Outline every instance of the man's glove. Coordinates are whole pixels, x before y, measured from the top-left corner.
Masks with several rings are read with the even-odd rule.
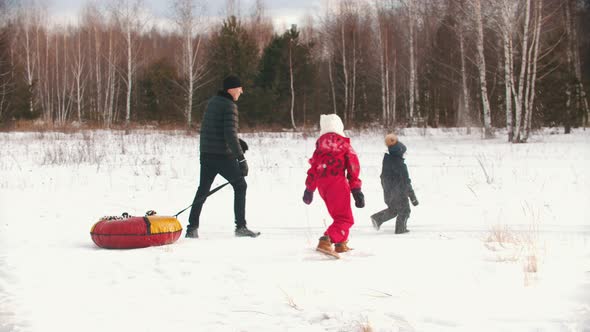
[[[411,188],[408,193],[408,197],[409,197],[411,202],[413,206],[417,206],[419,203],[415,194],[414,190]]]
[[[241,148],[244,153],[249,149],[248,145],[247,144],[244,140],[240,139],[239,138],[239,143]]]
[[[248,175],[248,165],[246,159],[243,159],[238,161],[239,167],[242,173],[242,176],[245,177]]]
[[[304,203],[308,205],[311,204],[311,203],[313,199],[313,192],[306,189],[305,190],[303,195],[303,199]]]
[[[362,208],[365,206],[365,202],[364,195],[361,190],[362,189],[355,189],[351,191],[355,202],[355,206],[358,208]]]

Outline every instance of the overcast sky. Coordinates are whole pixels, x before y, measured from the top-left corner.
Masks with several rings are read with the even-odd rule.
[[[294,24],[303,25],[303,16],[308,15],[314,16],[321,12],[321,0],[264,0],[267,10],[267,15],[273,19],[276,28],[280,30]],[[75,23],[78,16],[79,11],[87,1],[83,0],[47,0],[50,13],[55,20],[63,22]],[[159,19],[165,19],[170,17],[170,0],[143,0],[146,7],[150,11]],[[226,2],[223,0],[214,0],[210,1],[205,1],[207,8],[207,14],[214,17],[222,15]],[[255,0],[239,0],[242,15],[246,15],[250,13]],[[105,3],[108,1],[98,1],[98,3]]]

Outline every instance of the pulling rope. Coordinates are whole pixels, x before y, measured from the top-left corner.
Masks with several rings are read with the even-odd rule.
[[[221,189],[227,185],[233,182],[238,179],[233,179],[235,180],[229,181],[217,187],[210,191],[205,195],[194,200],[193,203],[184,209],[175,214],[174,217],[176,217],[185,211],[193,206],[194,204],[199,203],[203,201],[208,197]],[[249,148],[247,144],[244,140],[238,138],[238,142],[243,152],[244,153],[249,150]],[[245,159],[244,159],[240,161],[238,162],[240,163],[245,161]]]
[[[229,181],[225,183],[221,185],[220,185],[207,193],[207,194],[200,197],[195,200],[192,204],[175,214],[174,217],[176,217],[185,211],[193,206],[194,204],[199,203],[203,201],[208,197],[221,189],[227,185],[230,184],[230,181]]]

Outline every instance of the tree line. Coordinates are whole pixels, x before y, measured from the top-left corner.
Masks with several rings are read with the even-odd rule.
[[[75,25],[54,25],[49,20],[47,9],[34,0],[0,0],[0,123],[7,126],[16,120],[39,120],[51,125],[89,124],[106,128],[148,123],[197,127],[207,101],[219,88],[223,77],[232,73],[242,78],[245,92],[239,103],[241,125],[254,128],[301,128],[316,125],[320,114],[337,113],[349,128],[377,124],[391,129],[414,126],[482,128],[486,137],[493,137],[495,128],[507,128],[509,142],[526,142],[532,129],[542,126],[564,126],[566,131],[588,124],[590,69],[590,0],[352,0],[326,1],[321,12],[305,18],[301,24],[279,32],[267,14],[264,0],[259,0],[244,14],[236,0],[226,0],[225,17],[219,21],[209,21],[204,5],[197,0],[169,0],[170,16],[165,26],[155,24],[143,0],[116,0],[86,3]]]

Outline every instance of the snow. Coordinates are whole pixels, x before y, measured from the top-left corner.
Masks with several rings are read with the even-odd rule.
[[[257,239],[233,237],[233,191],[228,186],[209,198],[203,210],[199,239],[180,239],[172,245],[131,250],[107,250],[96,247],[89,237],[90,227],[103,215],[142,215],[151,208],[161,215],[173,215],[191,203],[198,184],[198,136],[175,132],[135,131],[127,135],[117,131],[92,131],[77,133],[0,133],[0,331],[415,331],[590,331],[590,132],[579,129],[567,136],[548,129],[536,133],[528,144],[507,144],[503,133],[493,140],[482,140],[478,130],[466,135],[464,129],[402,130],[400,138],[408,147],[406,159],[420,205],[412,208],[408,234],[394,235],[394,221],[386,222],[378,232],[373,229],[368,216],[384,208],[379,177],[384,146],[382,130],[346,132],[360,158],[366,208],[353,210],[356,222],[351,231],[350,246],[356,249],[335,261],[313,251],[330,219],[317,192],[310,207],[301,202],[308,159],[312,154],[317,133],[250,133],[241,135],[250,145],[247,208],[248,227],[263,232]],[[188,211],[178,217],[186,227]],[[219,176],[213,186],[226,182]]]

